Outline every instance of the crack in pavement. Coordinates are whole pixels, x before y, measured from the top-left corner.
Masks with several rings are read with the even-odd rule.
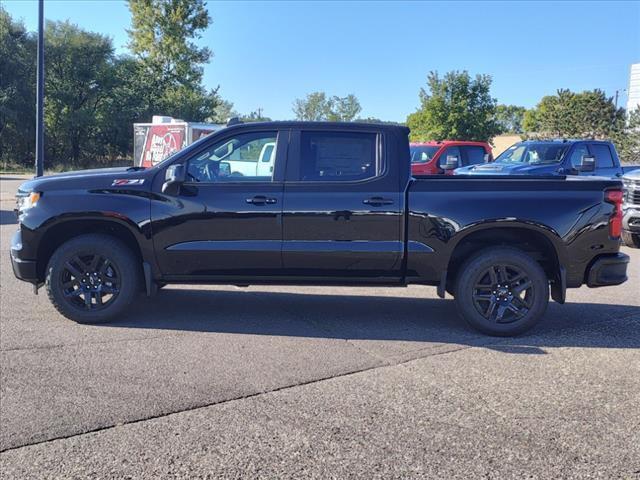
[[[487,338],[485,342],[480,341],[485,337],[479,336],[474,338],[464,340],[473,344],[460,344],[442,351],[425,351],[428,347],[415,349],[405,352],[404,355],[412,355],[411,358],[397,359],[382,357],[371,352],[352,342],[352,339],[344,338],[345,343],[369,356],[378,363],[371,366],[333,375],[318,378],[239,396],[232,398],[149,416],[120,423],[116,423],[66,435],[62,435],[49,439],[6,448],[0,451],[2,453],[29,447],[35,445],[44,444],[112,429],[117,427],[149,421],[178,414],[257,397],[267,394],[299,387],[379,369],[400,366],[405,367],[410,363],[432,357],[459,352],[474,348],[479,348],[503,345],[515,341],[511,338],[505,338],[501,340],[494,338]],[[618,316],[607,316],[603,319],[560,328],[557,334],[563,334],[595,325],[627,320],[636,316],[636,312],[630,311]],[[162,335],[132,339],[118,339],[110,341],[96,342],[88,342],[88,344],[103,344],[123,342],[135,342],[170,337],[179,337],[188,335],[186,332],[172,335]],[[319,325],[304,315],[299,315],[299,319],[324,332],[333,336],[335,332],[323,325]],[[2,351],[50,349],[76,345],[77,344],[44,347],[7,349]],[[280,306],[285,310],[292,313],[286,304]],[[497,412],[493,412],[499,416],[502,416]],[[421,352],[419,356],[414,355]]]
[[[108,430],[122,426],[140,423],[183,413],[193,411],[237,401],[249,399],[272,393],[304,386],[375,370],[382,368],[389,368],[403,365],[415,361],[430,357],[454,353],[467,349],[480,347],[485,345],[460,345],[459,348],[442,352],[434,352],[430,354],[393,363],[380,365],[380,364],[347,372],[297,383],[253,393],[215,402],[209,403],[171,412],[148,416],[143,418],[105,426],[99,427],[82,432],[63,435],[49,439],[6,448],[0,450],[0,454],[36,445],[51,443],[57,441],[81,436]]]

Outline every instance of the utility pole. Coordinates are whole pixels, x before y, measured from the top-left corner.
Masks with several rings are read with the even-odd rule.
[[[38,29],[37,52],[37,102],[36,106],[37,110],[36,127],[36,148],[35,169],[36,177],[42,176],[44,172],[44,122],[43,118],[44,108],[44,17],[43,13],[44,7],[44,0],[38,0]]]
[[[621,92],[625,92],[626,90],[627,89],[623,89],[621,90],[617,89],[615,92],[615,99],[614,103],[616,111],[617,110],[618,104],[619,93]]]

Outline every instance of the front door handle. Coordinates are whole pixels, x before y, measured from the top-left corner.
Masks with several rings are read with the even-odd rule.
[[[363,200],[363,203],[367,205],[375,206],[390,205],[394,203],[392,199],[385,198],[381,197],[370,197],[370,198]]]
[[[246,203],[256,205],[274,204],[278,202],[276,198],[272,198],[260,195],[249,198],[246,199]]]

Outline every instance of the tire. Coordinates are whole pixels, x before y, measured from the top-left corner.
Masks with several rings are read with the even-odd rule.
[[[497,247],[483,250],[465,262],[458,273],[455,288],[455,300],[459,314],[475,329],[492,336],[512,336],[520,334],[531,328],[541,320],[549,301],[549,282],[545,273],[541,266],[527,254],[515,248],[505,247]]]
[[[625,231],[622,231],[622,239],[625,245],[631,248],[640,248],[640,234],[637,234]]]
[[[130,249],[116,238],[107,235],[87,234],[68,241],[59,247],[53,254],[47,266],[46,279],[46,288],[49,299],[57,310],[66,317],[78,323],[101,323],[118,316],[129,306],[141,289],[142,279],[140,263]]]

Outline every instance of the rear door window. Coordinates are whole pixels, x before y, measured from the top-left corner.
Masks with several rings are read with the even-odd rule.
[[[610,168],[614,167],[614,163],[612,155],[609,146],[604,144],[591,144],[590,146],[595,156],[596,160],[596,168]]]
[[[438,163],[441,168],[445,166],[447,161],[447,156],[454,156],[458,158],[459,164],[462,167],[462,161],[460,148],[456,146],[448,147],[442,152],[439,158]]]
[[[379,168],[377,154],[377,137],[376,133],[362,132],[302,131],[300,145],[300,164],[294,180],[305,181],[358,181],[376,176]]]
[[[573,168],[577,168],[581,165],[583,156],[589,156],[589,152],[586,144],[581,144],[576,146],[573,151],[570,158],[571,165]]]
[[[465,158],[462,160],[465,165],[473,165],[485,163],[485,155],[486,153],[484,148],[480,146],[460,146]],[[486,158],[488,159],[488,155]]]

